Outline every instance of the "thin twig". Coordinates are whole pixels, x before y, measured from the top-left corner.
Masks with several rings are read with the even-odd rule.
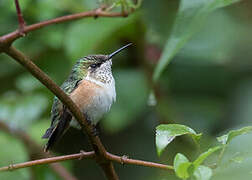
[[[60,17],[49,20],[44,21],[24,27],[23,31],[26,35],[29,32],[37,30],[50,25],[55,24],[66,22],[88,17],[127,17],[128,15],[128,14],[117,12],[108,12],[100,10],[101,11],[97,11],[97,8],[96,10],[92,10],[90,11],[73,14]],[[0,38],[0,44],[10,44],[15,40],[18,38],[22,37],[17,29],[16,31],[12,32],[1,37]]]
[[[15,137],[19,139],[23,142],[30,153],[33,153],[38,154],[39,157],[43,158],[47,158],[54,155],[49,154],[44,152],[40,146],[30,138],[30,136],[23,131],[17,129],[11,128],[5,123],[1,120],[0,121],[0,130]],[[53,170],[55,173],[59,175],[59,177],[60,177],[65,180],[77,180],[77,178],[75,177],[66,169],[59,163],[56,163],[48,165],[53,169]]]
[[[19,26],[19,33],[21,36],[25,36],[24,30],[25,26],[25,22],[23,18],[23,17],[19,3],[19,1],[17,0],[15,0],[15,4],[18,18]]]
[[[37,165],[47,164],[64,161],[75,159],[88,159],[93,158],[95,157],[95,153],[93,151],[91,152],[83,152],[75,154],[61,156],[48,158],[41,159],[32,161],[28,161],[23,163],[13,164],[0,168],[0,172],[3,171],[9,171],[22,168],[29,167]]]
[[[111,160],[112,161],[123,164],[129,164],[141,166],[157,168],[162,169],[168,170],[172,170],[174,169],[173,166],[161,164],[159,163],[150,162],[141,160],[131,159],[126,156],[119,156],[109,153],[107,153],[107,158]]]

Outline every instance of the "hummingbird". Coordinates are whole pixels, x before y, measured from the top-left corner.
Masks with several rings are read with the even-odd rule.
[[[86,56],[78,60],[73,67],[71,72],[68,78],[64,82],[61,86],[61,88],[73,101],[80,109],[84,115],[87,121],[95,127],[104,114],[110,110],[111,105],[115,102],[116,98],[115,81],[112,74],[112,57],[123,50],[131,45],[131,43],[124,46],[119,49],[108,55],[92,55]],[[80,128],[80,126],[76,120],[75,120],[70,112],[60,100],[55,96],[54,99],[51,111],[51,125],[46,131],[42,138],[49,139],[47,143],[44,150],[47,151],[58,141],[67,130],[71,126],[75,127]]]

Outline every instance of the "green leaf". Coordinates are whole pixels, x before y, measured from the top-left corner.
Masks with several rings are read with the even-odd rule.
[[[173,28],[172,32],[166,43],[162,54],[158,64],[154,72],[153,76],[153,80],[156,81],[158,80],[161,74],[172,59],[186,43],[199,29],[202,24],[205,20],[209,13],[219,8],[227,6],[231,4],[240,1],[238,0],[189,0],[191,1],[185,0],[180,0],[180,6],[178,12]]]
[[[190,162],[189,161],[183,154],[179,153],[177,153],[174,159],[174,169],[177,176],[182,179],[186,179],[190,177],[189,168],[191,167],[192,163]]]
[[[252,126],[248,126],[237,130],[232,130],[228,132],[228,133],[222,136],[218,137],[217,138],[218,141],[224,145],[229,143],[233,138],[240,135],[247,134],[252,132]]]
[[[212,170],[209,168],[201,165],[204,160],[210,155],[221,148],[220,146],[216,146],[218,147],[211,148],[207,151],[203,153],[193,162],[189,162],[189,161],[184,155],[179,153],[175,156],[174,161],[174,169],[177,176],[182,179],[186,179],[188,178],[193,174],[197,180],[207,180],[211,178],[212,174]]]
[[[217,147],[211,148],[207,151],[203,153],[193,162],[194,168],[195,169],[197,169],[202,163],[206,158],[216,151],[222,148],[219,146],[215,146]]]
[[[156,127],[156,142],[157,152],[159,157],[165,148],[175,137],[187,134],[191,136],[195,142],[198,142],[201,136],[201,134],[197,134],[194,130],[184,125],[176,124],[163,124],[165,125],[160,125]]]
[[[187,157],[180,153],[177,153],[174,159],[174,166],[175,172],[177,168],[178,170],[179,165],[182,163],[189,162],[189,159],[188,161]]]
[[[197,180],[210,180],[210,179],[212,175],[212,169],[208,167],[204,166],[200,165],[202,166],[200,166],[195,170],[193,174],[196,179]]]

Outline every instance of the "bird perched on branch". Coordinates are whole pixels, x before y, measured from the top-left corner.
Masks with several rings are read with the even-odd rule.
[[[113,77],[111,68],[112,64],[112,57],[124,49],[131,45],[131,43],[117,50],[109,55],[90,55],[83,58],[77,61],[73,68],[71,73],[66,81],[62,84],[61,89],[67,94],[68,94],[73,101],[80,109],[83,113],[85,117],[91,124],[95,126],[99,121],[104,114],[109,111],[112,104],[116,99],[115,82]],[[51,125],[46,131],[42,138],[47,138],[49,139],[45,147],[45,151],[48,151],[54,144],[66,131],[71,125],[78,126],[78,122],[73,118],[71,113],[61,101],[55,96],[51,112]]]

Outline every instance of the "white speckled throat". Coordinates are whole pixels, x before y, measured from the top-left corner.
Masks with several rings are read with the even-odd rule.
[[[103,85],[112,83],[112,81],[114,81],[112,73],[112,67],[111,69],[112,64],[112,60],[111,59],[101,64],[100,67],[99,67],[94,70],[88,70],[88,75],[87,73],[86,79],[99,85]]]

